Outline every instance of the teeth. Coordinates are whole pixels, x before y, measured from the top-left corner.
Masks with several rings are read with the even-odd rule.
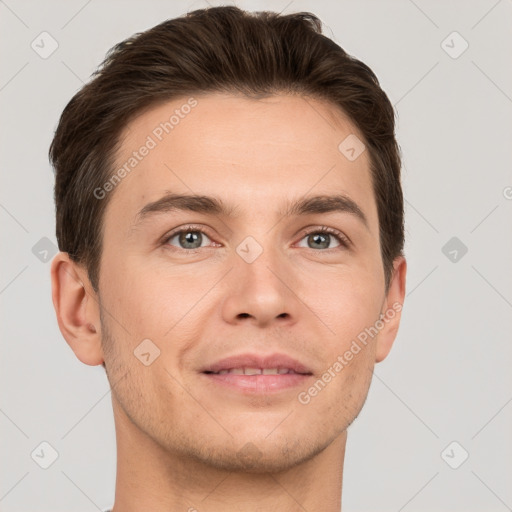
[[[245,368],[244,370],[244,374],[247,375],[254,375],[261,374],[262,372],[262,370],[258,368]]]
[[[216,374],[222,375],[226,374],[249,375],[261,375],[259,374],[267,375],[289,374],[297,373],[292,370],[287,368],[267,368],[263,369],[257,368],[234,368],[227,370],[228,369],[221,370]]]

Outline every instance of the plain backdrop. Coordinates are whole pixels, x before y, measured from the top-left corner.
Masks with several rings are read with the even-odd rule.
[[[453,1],[399,0],[375,1],[241,1],[236,4],[247,10],[312,11],[324,21],[326,34],[373,69],[398,112],[398,137],[404,159],[403,182],[406,204],[406,254],[408,261],[408,286],[399,336],[388,358],[377,367],[364,409],[349,429],[343,492],[344,511],[487,511],[512,510],[512,211],[512,0]],[[2,256],[0,279],[1,332],[0,459],[0,511],[83,512],[101,510],[113,505],[115,477],[115,438],[109,386],[102,368],[82,365],[60,335],[51,299],[50,261],[56,250],[53,195],[54,177],[46,155],[61,111],[116,42],[165,20],[208,5],[205,1],[50,1],[0,0],[1,73],[0,78],[0,122],[1,170],[0,213]],[[44,470],[37,455],[58,456],[51,466]]]

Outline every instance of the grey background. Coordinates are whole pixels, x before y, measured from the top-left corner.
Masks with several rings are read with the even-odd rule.
[[[398,111],[398,138],[403,152],[406,207],[406,255],[408,259],[408,289],[399,336],[388,359],[376,366],[374,378],[364,410],[349,429],[344,482],[344,511],[512,511],[512,270],[512,65],[512,0],[453,1],[238,1],[239,6],[249,10],[312,11],[325,22],[327,35],[374,70]],[[207,2],[131,1],[26,1],[0,0],[0,30],[2,57],[0,84],[2,185],[0,195],[2,261],[0,279],[1,332],[0,443],[1,452],[0,511],[93,511],[106,508],[113,503],[115,476],[115,437],[108,382],[102,368],[80,364],[60,334],[52,305],[49,270],[56,242],[54,232],[53,175],[47,160],[47,150],[62,109],[116,42],[186,11],[207,6]],[[47,469],[42,469],[30,455],[45,440],[58,452],[58,459]],[[60,45],[53,54],[44,60],[30,45],[46,30]],[[470,47],[455,59],[465,43],[452,32],[457,31]],[[470,456],[457,470],[446,464],[459,465],[466,450]]]

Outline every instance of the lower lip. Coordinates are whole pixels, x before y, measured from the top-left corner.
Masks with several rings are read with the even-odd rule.
[[[202,373],[208,378],[210,382],[214,382],[232,389],[250,393],[270,393],[300,386],[304,386],[304,383],[313,375],[295,374],[278,374],[266,375],[262,374],[254,375],[228,374],[212,374]]]

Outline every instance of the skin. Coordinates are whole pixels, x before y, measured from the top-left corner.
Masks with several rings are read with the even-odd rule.
[[[374,325],[380,316],[405,299],[406,259],[396,258],[393,276],[386,292],[380,248],[378,216],[371,180],[367,150],[351,162],[337,148],[350,133],[363,139],[351,122],[331,105],[311,98],[281,95],[259,100],[218,93],[195,97],[199,104],[111,191],[105,215],[99,293],[93,291],[84,268],[71,261],[66,253],[58,253],[52,263],[53,300],[61,332],[79,359],[90,366],[105,363],[112,390],[118,457],[114,512],[144,510],[217,512],[274,510],[339,512],[347,428],[360,412],[367,395],[374,366],[388,355],[400,325],[399,311],[308,404],[300,403],[296,396],[319,379],[365,328]],[[308,365],[313,373],[305,386],[272,393],[248,394],[213,384],[200,371],[206,364],[242,352],[264,353],[283,352]],[[136,214],[144,205],[161,197],[167,191],[215,196],[238,208],[236,217],[224,217],[184,211],[161,212],[135,225]],[[117,162],[121,166],[155,128],[188,99],[183,97],[147,110],[125,127]],[[368,226],[348,212],[315,213],[302,217],[282,217],[286,201],[335,192],[351,197],[365,214]],[[197,253],[189,254],[177,236],[164,243],[161,237],[191,223],[205,231]],[[160,349],[160,356],[146,367],[133,353],[143,339],[150,339]],[[235,249],[250,235],[264,250],[251,264],[241,258]],[[330,235],[319,249],[311,240],[322,225],[342,232],[351,242],[346,248]]]

